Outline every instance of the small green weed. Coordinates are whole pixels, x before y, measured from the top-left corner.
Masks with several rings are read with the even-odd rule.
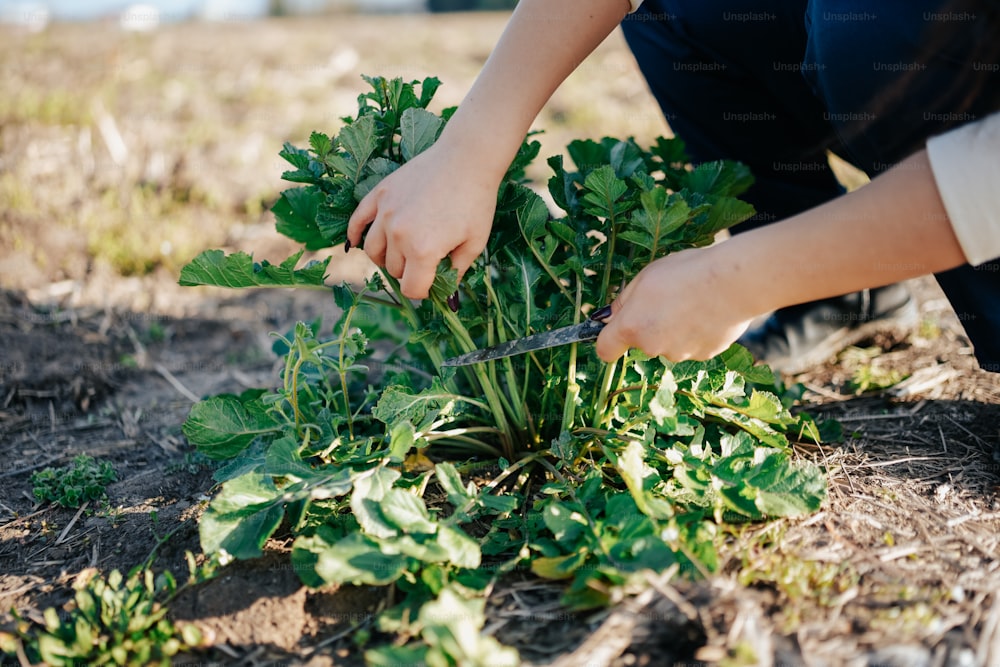
[[[147,565],[134,569],[126,578],[117,569],[105,577],[92,568],[81,573],[74,584],[75,597],[61,612],[51,606],[44,611],[44,624],[36,624],[23,618],[14,610],[17,626],[14,633],[0,633],[0,650],[5,654],[21,656],[32,664],[42,662],[53,667],[83,664],[96,665],[169,665],[171,657],[182,651],[203,645],[201,631],[194,624],[175,624],[167,618],[167,605],[184,587],[199,583],[213,576],[215,569],[214,560],[205,566],[197,567],[190,552],[187,557],[191,576],[185,586],[179,588],[170,572],[166,571],[157,577]]]
[[[58,468],[49,467],[32,474],[33,495],[40,502],[51,502],[66,508],[77,508],[87,501],[99,499],[106,495],[106,487],[118,479],[110,462],[98,461],[84,453],[74,457],[71,465]]]
[[[848,383],[849,388],[857,394],[873,391],[879,391],[890,388],[908,377],[896,369],[886,367],[879,359],[883,349],[876,346],[866,348],[849,347],[841,355],[841,360],[847,365],[849,369],[853,367],[852,376]]]
[[[883,368],[874,364],[867,364],[855,369],[849,384],[856,394],[887,389],[901,382],[907,376],[896,369]]]

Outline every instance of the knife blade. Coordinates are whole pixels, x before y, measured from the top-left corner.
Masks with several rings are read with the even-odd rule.
[[[531,335],[447,359],[441,365],[445,367],[461,366],[498,359],[576,342],[584,342],[596,340],[601,330],[606,326],[606,322],[596,319],[588,319],[581,323]]]

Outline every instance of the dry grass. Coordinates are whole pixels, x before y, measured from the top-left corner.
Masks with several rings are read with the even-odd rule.
[[[506,15],[480,13],[464,16],[435,15],[359,17],[344,14],[323,19],[266,21],[252,24],[173,25],[149,35],[122,34],[114,25],[57,25],[39,36],[6,32],[0,44],[0,145],[5,153],[0,188],[5,205],[0,212],[0,261],[8,287],[35,288],[59,280],[82,280],[95,265],[107,265],[117,274],[142,276],[161,269],[172,275],[202,248],[239,244],[247,229],[269,230],[273,223],[265,211],[285,185],[279,176],[287,166],[276,156],[283,141],[304,144],[312,130],[335,131],[341,115],[354,113],[357,95],[366,89],[361,74],[418,79],[434,75],[444,82],[435,102],[439,108],[458,104],[502,31]],[[559,153],[571,138],[634,135],[646,142],[667,131],[619,35],[615,35],[559,90],[538,120],[544,156]],[[280,250],[283,242],[271,231],[269,244]],[[547,179],[543,162],[533,177]]]

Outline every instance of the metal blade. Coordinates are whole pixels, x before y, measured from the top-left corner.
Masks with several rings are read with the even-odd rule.
[[[605,322],[588,319],[578,325],[574,325],[532,335],[451,358],[444,361],[441,366],[460,366],[502,358],[576,342],[582,342],[596,340],[600,331],[605,327]]]

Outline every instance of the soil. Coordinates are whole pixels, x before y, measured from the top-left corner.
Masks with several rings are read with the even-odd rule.
[[[72,580],[86,568],[127,571],[155,554],[155,567],[186,576],[185,552],[199,554],[197,519],[212,491],[211,467],[186,443],[179,426],[198,397],[274,384],[277,372],[268,334],[335,311],[325,294],[257,292],[246,294],[176,287],[176,267],[186,259],[161,246],[141,270],[100,252],[110,241],[89,223],[121,215],[119,193],[160,192],[143,204],[175,202],[165,209],[132,209],[126,220],[147,240],[175,223],[195,236],[195,251],[213,244],[279,259],[293,248],[274,234],[267,216],[246,202],[274,198],[278,168],[270,158],[284,140],[302,141],[302,127],[322,127],[353,107],[358,72],[410,67],[404,54],[426,53],[427,65],[412,76],[436,75],[463,91],[504,23],[501,14],[457,17],[351,17],[238,25],[166,27],[152,36],[123,35],[111,26],[57,26],[43,35],[4,34],[0,97],[18,102],[0,106],[0,194],[7,202],[0,215],[0,509],[0,626],[10,623],[9,609],[31,619],[70,600]],[[912,282],[921,307],[921,327],[906,338],[875,336],[802,376],[805,410],[841,421],[846,435],[842,443],[797,447],[797,454],[828,469],[831,496],[813,517],[735,530],[718,574],[701,582],[650,580],[648,590],[605,611],[571,614],[560,605],[561,588],[519,572],[498,586],[489,600],[487,629],[533,664],[578,665],[762,664],[767,665],[1000,665],[1000,381],[977,368],[959,322],[932,280]],[[185,591],[171,606],[172,618],[197,623],[212,645],[177,664],[362,664],[355,640],[388,601],[386,590],[362,587],[304,589],[288,561],[288,543],[279,534],[258,561],[233,563],[211,581]],[[601,80],[584,91],[572,80],[538,126],[585,137],[594,122],[611,135],[623,109],[647,103],[641,83],[616,35],[583,74]],[[40,504],[32,496],[31,472],[69,463],[80,452],[112,462],[118,475],[106,498],[75,510]],[[115,119],[130,150],[120,165],[101,141],[102,112]],[[865,368],[906,377],[889,388],[859,393],[850,380]],[[338,277],[357,277],[370,268],[355,251],[337,262]],[[96,111],[79,116],[50,93],[57,88]],[[462,58],[442,54],[435,44],[441,34],[451,35]],[[627,121],[653,136],[663,129],[634,113]],[[258,147],[243,161],[231,157],[239,138]],[[55,150],[72,168],[49,168],[41,158]],[[159,122],[143,126],[152,108]]]

